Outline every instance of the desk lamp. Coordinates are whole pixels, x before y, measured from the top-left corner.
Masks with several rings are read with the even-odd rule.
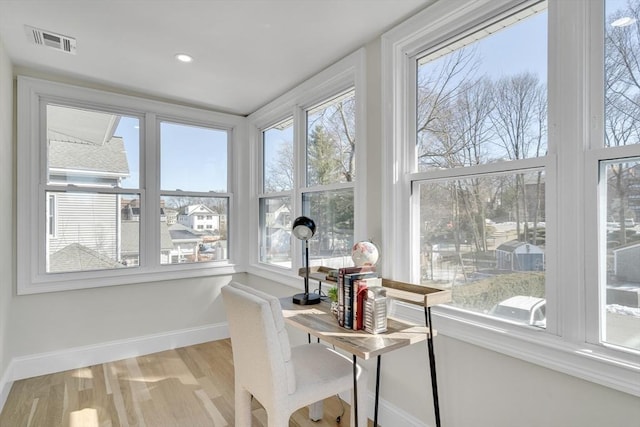
[[[300,305],[311,305],[320,303],[321,301],[320,295],[312,293],[309,293],[309,272],[310,268],[309,263],[309,250],[308,241],[315,234],[316,226],[313,220],[305,216],[300,216],[293,221],[292,231],[293,235],[297,238],[304,241],[305,245],[305,266],[306,268],[304,286],[304,293],[297,294],[293,296],[293,303]]]

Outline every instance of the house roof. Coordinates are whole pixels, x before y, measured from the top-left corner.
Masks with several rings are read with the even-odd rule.
[[[122,235],[121,239],[122,247],[121,249],[123,254],[138,254],[140,251],[139,244],[140,228],[139,230],[140,223],[139,221],[129,220],[121,220],[122,231]],[[166,222],[160,222],[161,232],[161,251],[171,250],[173,248],[173,244]]]
[[[73,243],[59,250],[51,255],[49,262],[49,272],[53,273],[64,272],[80,271],[97,270],[119,268],[124,267],[122,264],[85,246],[78,243]]]
[[[194,231],[194,230],[181,224],[177,223],[172,225],[168,228],[170,236],[173,241],[179,241],[177,240],[186,241],[197,241],[202,239],[202,236]]]
[[[119,117],[115,115],[101,112],[51,105],[47,105],[47,127],[48,139],[85,144],[100,145],[111,139],[119,121]]]
[[[199,205],[191,205],[185,206],[180,209],[180,214],[187,215],[191,216],[190,215],[206,213],[209,214],[217,214],[213,210],[206,206],[202,204],[197,204]]]
[[[49,167],[53,169],[60,169],[78,171],[91,171],[124,175],[129,175],[129,168],[123,139],[113,135],[119,120],[119,116],[93,111],[80,110],[64,107],[48,106],[47,111],[47,137],[49,141],[48,156]]]
[[[128,175],[129,171],[123,139],[118,136],[101,145],[84,144],[66,141],[62,141],[50,140],[49,149],[49,167],[55,169],[78,170],[111,173],[122,175]]]
[[[500,245],[495,249],[498,251],[510,252],[514,252],[518,249],[528,244],[531,250],[532,248],[531,253],[542,253],[542,250],[538,246],[525,242],[520,241],[513,239],[515,240],[508,241]]]

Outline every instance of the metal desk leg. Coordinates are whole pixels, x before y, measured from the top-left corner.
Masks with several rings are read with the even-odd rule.
[[[377,358],[376,384],[375,399],[374,418],[374,422],[373,425],[374,427],[378,427],[378,419],[379,395],[380,375],[381,355],[378,355]]]
[[[430,307],[425,307],[425,322],[429,329],[429,336],[427,341],[429,358],[432,389],[436,426],[440,427],[441,425],[439,406],[438,395],[436,371],[436,365],[433,344],[433,332]]]
[[[357,356],[353,355],[353,403],[354,417],[354,421],[355,427],[359,427],[358,420],[358,404],[357,381],[357,370],[356,357]]]

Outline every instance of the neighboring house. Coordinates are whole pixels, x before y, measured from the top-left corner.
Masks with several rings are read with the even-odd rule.
[[[502,244],[496,248],[496,268],[500,270],[523,271],[544,271],[544,251],[538,246],[528,243],[516,240],[512,240]]]
[[[126,266],[138,266],[140,261],[139,225],[139,221],[135,220],[127,220],[123,219],[121,223],[122,229],[121,252],[121,262]],[[160,225],[161,229],[161,239],[160,258],[162,264],[170,263],[173,245],[169,231],[166,222],[161,221]]]
[[[291,214],[288,206],[283,204],[277,209],[273,212],[267,213],[265,219],[266,223],[266,227],[273,229],[291,229],[292,220],[291,219]]]
[[[204,205],[200,204],[198,205],[191,205],[183,207],[178,214],[177,219],[177,223],[198,231],[220,232],[221,221],[220,220],[220,215]]]
[[[287,259],[290,255],[291,228],[292,224],[290,209],[284,204],[272,212],[267,213],[265,217],[265,230],[266,238],[265,247],[269,248],[268,256],[273,257],[283,256]]]
[[[139,223],[140,219],[139,199],[123,200],[121,211],[121,228],[122,232],[121,245],[121,259],[123,264],[127,266],[135,266],[139,265],[140,243],[139,241],[140,231]],[[167,217],[165,214],[165,208],[161,207],[160,210],[161,244],[160,253],[161,263],[165,264],[170,262],[173,246],[167,224]]]
[[[122,265],[111,258],[103,255],[80,244],[76,243],[72,243],[51,255],[49,261],[49,271],[53,273],[94,270],[109,269],[122,267]]]
[[[197,261],[198,253],[200,245],[203,243],[203,236],[197,233],[191,228],[178,223],[168,227],[168,228],[173,248],[170,253],[170,263],[174,263],[193,262]]]
[[[166,224],[170,226],[176,223],[179,211],[173,208],[164,207],[164,213],[166,217]]]
[[[114,187],[130,174],[123,140],[119,137],[114,137],[114,133],[119,121],[119,116],[50,105],[47,109],[48,167],[50,183],[73,184],[80,186],[88,184],[94,187]],[[119,196],[111,194],[61,192],[49,192],[47,202],[47,237],[48,271],[59,271],[60,266],[56,265],[63,257],[53,255],[71,245],[80,246],[115,261],[120,260],[120,244],[121,226],[119,213],[121,200]],[[90,269],[78,259],[77,271]]]

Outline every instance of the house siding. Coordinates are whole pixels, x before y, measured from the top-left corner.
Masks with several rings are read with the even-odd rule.
[[[78,243],[90,249],[115,260],[119,260],[118,241],[120,223],[119,216],[119,196],[106,194],[57,193],[56,226],[55,237],[49,238],[49,256],[73,243]]]

